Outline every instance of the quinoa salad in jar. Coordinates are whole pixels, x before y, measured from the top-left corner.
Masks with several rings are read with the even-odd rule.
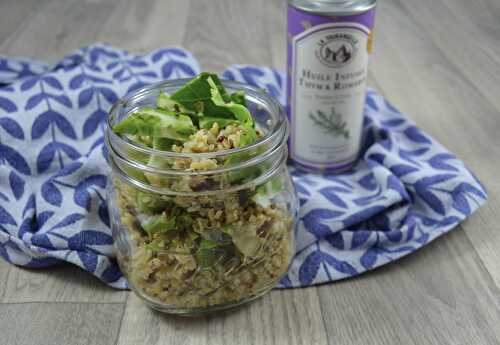
[[[279,104],[262,91],[236,82],[220,81],[217,75],[205,72],[190,80],[169,81],[141,89],[117,102],[110,112],[106,140],[112,172],[108,189],[110,214],[118,262],[132,289],[151,307],[169,313],[196,315],[241,304],[258,297],[273,288],[286,273],[294,253],[294,231],[297,215],[297,201],[286,165],[287,122]]]

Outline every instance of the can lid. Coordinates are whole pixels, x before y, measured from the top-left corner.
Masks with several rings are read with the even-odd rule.
[[[303,11],[320,15],[331,16],[343,16],[359,14],[370,10],[376,6],[376,0],[289,0],[289,3],[294,7]]]

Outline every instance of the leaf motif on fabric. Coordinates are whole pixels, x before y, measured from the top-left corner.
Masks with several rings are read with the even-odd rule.
[[[374,206],[368,207],[349,216],[345,219],[343,220],[344,226],[346,228],[359,223],[363,221],[365,221],[377,214],[385,210],[385,207],[380,205],[376,205]]]
[[[5,224],[12,225],[16,226],[17,224],[13,217],[12,216],[4,207],[0,205],[0,224]]]
[[[33,194],[31,194],[26,203],[23,209],[22,216],[23,217],[25,217],[26,213],[30,210],[35,209],[36,205],[35,195]]]
[[[97,266],[98,258],[97,254],[90,252],[85,252],[79,251],[77,254],[81,261],[83,266],[86,270],[90,272],[94,272]]]
[[[390,169],[397,177],[401,178],[406,175],[419,171],[419,169],[413,166],[408,165],[404,164],[397,164],[392,166],[391,165]]]
[[[347,204],[336,194],[337,189],[336,191],[335,187],[326,187],[319,190],[320,194],[322,194],[329,202],[338,207],[343,208],[347,208]]]
[[[385,120],[381,122],[382,126],[387,127],[397,127],[407,122],[406,121],[406,120],[402,118],[391,118],[393,119]]]
[[[320,251],[314,251],[306,257],[300,267],[298,275],[299,280],[302,285],[308,285],[312,283],[316,277],[322,261],[322,255]]]
[[[453,199],[453,203],[452,206],[458,211],[465,215],[469,215],[471,213],[471,209],[469,204],[468,197],[471,198],[474,196],[481,199],[486,199],[486,195],[481,191],[477,188],[466,182],[462,182],[454,188],[451,194]]]
[[[51,180],[49,180],[42,184],[41,191],[43,199],[49,203],[55,206],[61,206],[62,200],[62,194],[60,191]]]
[[[375,265],[378,257],[378,253],[374,248],[370,248],[361,256],[360,261],[361,265],[367,270],[372,269]]]
[[[94,89],[91,87],[80,92],[78,98],[78,106],[80,109],[86,107],[90,102],[91,101],[94,94]]]
[[[372,191],[377,189],[378,186],[374,177],[373,172],[370,172],[370,173],[364,176],[360,179],[357,181],[360,186],[367,190],[368,190]]]
[[[373,98],[374,97],[367,96],[366,99],[366,104],[372,109],[376,111],[380,110],[379,109],[379,107]]]
[[[86,78],[84,74],[79,74],[71,78],[69,85],[69,88],[72,90],[76,90],[82,87],[84,83]]]
[[[326,263],[337,271],[349,276],[353,276],[357,274],[358,273],[356,269],[349,263],[346,261],[337,259],[331,255],[327,254],[326,252],[322,252],[323,254],[323,259]]]
[[[102,231],[92,230],[82,230],[68,239],[68,246],[71,248],[75,248],[75,250],[87,250],[88,248],[92,248],[92,246],[101,245],[113,245],[113,240],[111,236],[107,234]]]
[[[0,117],[0,127],[1,127],[11,136],[17,139],[22,140],[24,139],[24,132],[21,126],[13,119],[6,117]]]
[[[188,77],[193,76],[196,74],[194,70],[189,65],[179,61],[174,60],[170,60],[162,66],[162,77],[168,79],[183,77]]]
[[[84,208],[88,211],[90,211],[91,203],[91,194],[92,188],[97,187],[103,189],[106,187],[107,180],[105,175],[99,174],[97,175],[92,175],[86,178],[79,182],[75,188],[74,196],[74,200],[76,204]]]
[[[34,108],[42,102],[45,98],[46,97],[44,93],[39,93],[30,97],[27,101],[25,106],[25,110],[28,111]]]
[[[34,234],[31,239],[31,243],[36,246],[39,247],[50,250],[54,250],[56,249],[50,240],[48,235],[46,234]]]
[[[80,220],[84,218],[84,215],[77,213],[72,213],[67,216],[62,220],[52,227],[51,230],[53,230],[65,227],[69,225],[73,225],[74,224]]]
[[[13,148],[9,146],[0,143],[0,161],[4,159],[17,171],[23,174],[27,175],[31,175],[31,170],[23,156],[17,151]]]
[[[41,80],[49,85],[53,88],[57,90],[62,91],[63,89],[63,87],[61,83],[56,78],[49,76],[45,76],[47,77],[43,77]]]
[[[98,109],[93,112],[90,115],[85,121],[83,127],[83,134],[82,132],[83,138],[87,138],[94,134],[97,129],[99,126],[99,124],[103,123],[107,115],[106,112],[100,109]]]
[[[47,97],[57,102],[58,103],[67,107],[70,108],[72,107],[72,103],[70,99],[65,95],[47,95]]]
[[[356,249],[361,247],[366,243],[367,243],[373,232],[364,230],[359,230],[354,232],[353,233],[351,247],[352,249]]]
[[[452,160],[456,160],[456,158],[454,155],[446,153],[441,153],[435,155],[427,161],[432,168],[440,170],[451,171],[459,171],[457,170],[459,169],[452,165],[447,163],[447,161]]]
[[[414,142],[418,143],[427,144],[431,144],[431,142],[429,138],[421,132],[421,130],[415,126],[409,126],[408,128],[404,130],[404,133],[407,138]]]
[[[25,182],[15,171],[11,171],[9,175],[9,184],[14,195],[17,201],[18,200],[24,195]]]

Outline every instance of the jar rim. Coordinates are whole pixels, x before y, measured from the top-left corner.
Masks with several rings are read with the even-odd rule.
[[[147,96],[156,91],[169,87],[182,86],[192,78],[179,78],[181,79],[169,80],[160,82],[149,85],[128,93],[123,97],[114,103],[109,112],[106,121],[107,128],[105,133],[107,144],[113,147],[113,142],[115,141],[140,153],[157,156],[162,158],[201,159],[221,158],[253,151],[273,141],[277,141],[270,149],[286,140],[288,133],[288,122],[281,104],[274,98],[261,89],[241,82],[226,80],[221,80],[224,86],[234,89],[244,91],[246,96],[251,96],[258,98],[270,108],[269,111],[278,115],[278,119],[271,130],[252,144],[220,151],[199,153],[189,153],[166,151],[159,150],[141,145],[136,143],[124,136],[119,135],[112,131],[112,122],[130,103]]]
[[[156,193],[161,193],[167,195],[189,196],[212,195],[219,195],[221,191],[217,189],[215,190],[187,191],[178,191],[165,187],[153,186],[138,180],[128,175],[120,174],[120,177],[137,188],[146,191]],[[224,189],[224,193],[228,193],[235,192],[249,188],[252,186],[259,185],[266,182],[275,175],[275,174],[286,161],[287,157],[287,149],[285,145],[284,151],[280,156],[278,160],[273,161],[269,169],[268,169],[262,174],[251,180]],[[111,158],[110,163],[113,169],[117,167],[117,163]],[[171,174],[174,171],[170,171]]]

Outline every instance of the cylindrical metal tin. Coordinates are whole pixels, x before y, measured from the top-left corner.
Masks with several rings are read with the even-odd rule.
[[[339,172],[350,168],[357,160],[361,146],[361,142],[366,82],[368,71],[368,57],[372,48],[376,0],[288,0],[288,46],[287,111],[291,125],[290,142],[290,159],[297,167],[311,171]]]

